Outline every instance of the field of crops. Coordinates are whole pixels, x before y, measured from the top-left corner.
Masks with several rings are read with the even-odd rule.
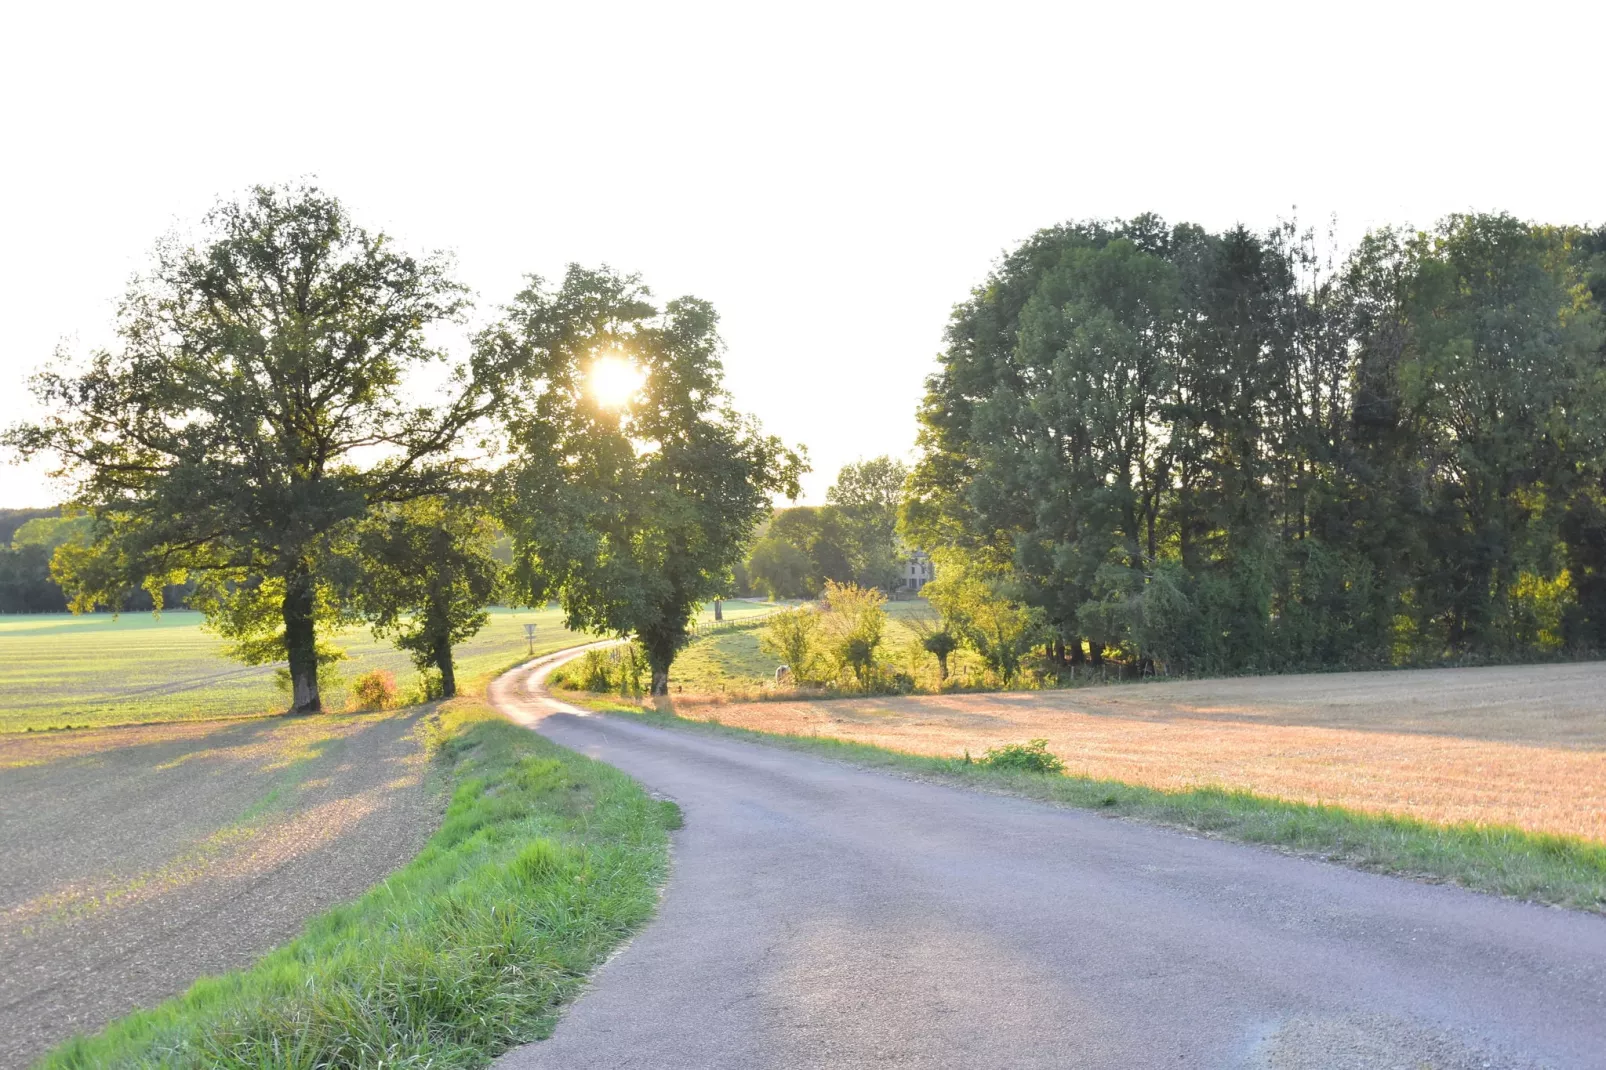
[[[271,666],[244,666],[224,656],[224,642],[203,629],[199,612],[172,611],[161,614],[0,616],[0,734],[36,729],[214,718],[272,712],[286,705]],[[458,677],[464,683],[505,666],[528,650],[523,625],[536,623],[536,653],[573,645],[578,638],[564,628],[560,611],[548,608],[539,610],[494,610],[486,629],[458,649]],[[404,688],[416,678],[409,656],[360,628],[342,634],[337,641],[351,656],[339,668],[345,681],[374,668],[390,670]],[[339,709],[347,698],[342,687],[325,697],[328,708]]]
[[[1606,662],[1575,664],[1296,675],[1124,684],[1039,691],[848,698],[828,701],[708,701],[707,696],[675,695],[674,710],[683,717],[787,735],[834,737],[915,754],[954,757],[1041,737],[1072,773],[1169,790],[1218,786],[1296,801],[1338,804],[1362,810],[1406,814],[1433,822],[1507,825],[1606,841]]]

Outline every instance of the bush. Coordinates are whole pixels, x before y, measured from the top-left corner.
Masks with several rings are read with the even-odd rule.
[[[581,657],[570,677],[578,689],[599,693],[611,691],[613,687],[613,676],[610,652],[599,650],[588,650]]]
[[[885,626],[885,595],[873,588],[862,588],[854,584],[840,585],[827,580],[825,595],[827,609],[821,622],[827,652],[834,662],[839,680],[850,677],[853,684],[863,691],[873,690],[873,683],[878,673],[878,659]]]
[[[398,691],[393,674],[387,671],[378,669],[359,675],[353,683],[351,690],[351,699],[355,708],[362,710],[382,710],[394,708],[398,705]]]
[[[1047,739],[1035,739],[1026,744],[1012,744],[997,748],[991,748],[976,764],[993,769],[1051,774],[1063,773],[1064,762],[1047,750]]]
[[[788,668],[794,681],[798,683],[813,682],[819,655],[817,648],[818,616],[812,609],[800,608],[771,614],[759,638],[760,649],[781,659]]]

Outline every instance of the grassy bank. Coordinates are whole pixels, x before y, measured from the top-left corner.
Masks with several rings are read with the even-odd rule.
[[[307,1068],[340,1067],[478,1067],[511,1045],[545,1036],[587,973],[651,914],[667,863],[667,829],[679,826],[678,809],[649,799],[630,778],[504,721],[481,702],[467,698],[442,706],[431,725],[437,770],[452,793],[442,826],[417,858],[360,898],[312,921],[297,939],[244,971],[199,981],[184,995],[115,1023],[98,1036],[70,1041],[43,1060],[43,1067]]]
[[[595,709],[631,715],[663,726],[750,739],[869,767],[973,789],[1014,795],[1192,831],[1223,839],[1275,847],[1366,870],[1460,885],[1467,888],[1535,902],[1606,913],[1606,845],[1577,838],[1533,833],[1514,828],[1478,825],[1440,825],[1407,817],[1289,801],[1216,788],[1170,791],[1087,777],[994,769],[974,761],[907,754],[881,747],[818,736],[781,735],[679,717],[611,698],[565,693],[565,697]]]

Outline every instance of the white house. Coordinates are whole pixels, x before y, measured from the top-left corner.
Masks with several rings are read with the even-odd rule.
[[[915,550],[909,553],[903,564],[903,591],[913,593],[920,591],[924,586],[935,578],[934,565],[929,555],[923,551]]]

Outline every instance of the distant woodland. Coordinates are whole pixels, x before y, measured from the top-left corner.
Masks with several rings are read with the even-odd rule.
[[[1067,660],[1113,656],[1130,664],[1208,673],[1522,659],[1606,650],[1606,230],[1532,224],[1504,215],[1462,215],[1424,231],[1376,230],[1341,260],[1320,253],[1312,236],[1288,225],[1268,233],[1167,225],[1155,216],[1044,229],[1007,257],[955,312],[921,412],[920,453],[903,510],[905,538],[937,551],[939,578],[968,575],[1031,610],[1045,639]]]

